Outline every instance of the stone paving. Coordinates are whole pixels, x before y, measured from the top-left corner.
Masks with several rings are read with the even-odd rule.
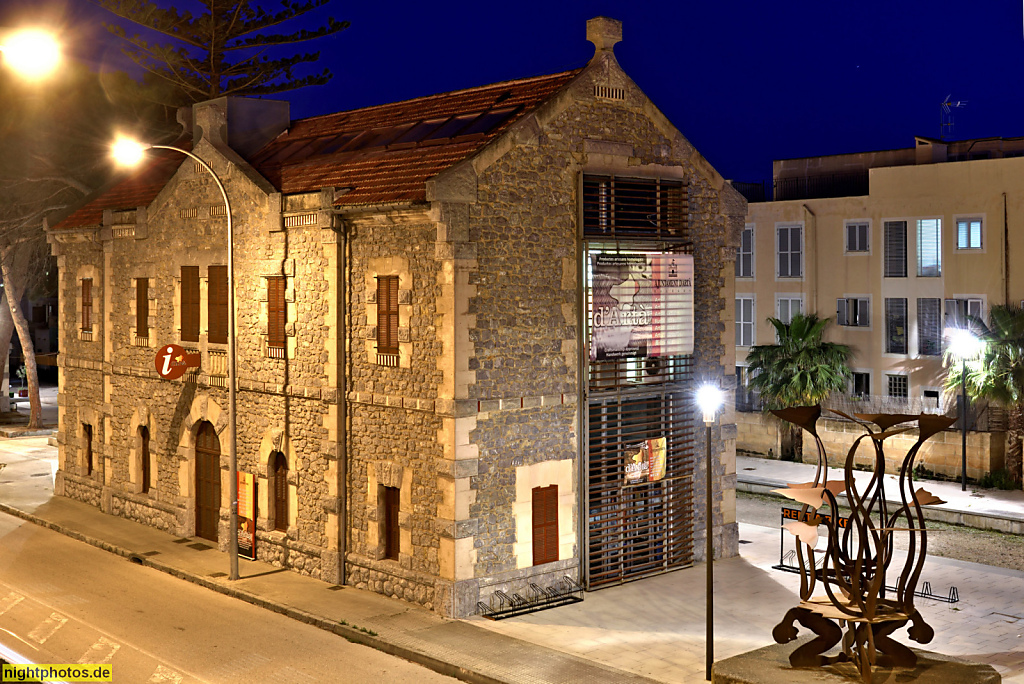
[[[666,682],[698,682],[704,677],[704,605],[705,565],[701,564],[692,568],[587,594],[583,603],[496,622],[475,617],[481,626]],[[961,599],[956,605],[920,598],[917,605],[936,632],[935,640],[923,647],[908,640],[905,630],[897,633],[897,639],[909,645],[994,665],[1007,682],[1024,682],[1024,573],[961,561],[929,557],[922,578],[930,582],[935,593],[947,594],[949,586],[956,585]],[[715,658],[720,659],[771,644],[771,629],[798,599],[799,575],[771,569],[779,560],[779,529],[740,523],[741,556],[715,562]]]

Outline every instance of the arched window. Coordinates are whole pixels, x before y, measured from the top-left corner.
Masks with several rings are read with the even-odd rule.
[[[149,444],[150,440],[148,427],[140,426],[138,430],[139,436],[139,446],[141,462],[141,493],[148,493],[150,488],[151,474],[151,468]]]
[[[273,479],[274,525],[274,530],[286,532],[288,528],[289,515],[288,508],[288,488],[287,479],[288,469],[285,457],[282,452],[274,452],[271,456],[271,470]]]

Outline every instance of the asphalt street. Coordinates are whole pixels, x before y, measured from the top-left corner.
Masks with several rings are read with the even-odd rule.
[[[138,565],[59,534],[0,513],[0,644],[37,663],[111,663],[114,682],[273,682],[302,684],[314,682],[412,682],[424,684],[455,681],[406,661],[345,640],[333,634]]]

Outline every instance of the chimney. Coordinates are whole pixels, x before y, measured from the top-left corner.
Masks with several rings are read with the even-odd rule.
[[[593,18],[587,21],[587,40],[595,45],[595,58],[602,53],[613,53],[615,44],[622,40],[622,25],[621,21],[602,16]]]
[[[193,106],[194,126],[193,135],[195,142],[204,137],[215,144],[226,144],[243,157],[249,156],[289,127],[289,102],[229,96],[198,103]]]

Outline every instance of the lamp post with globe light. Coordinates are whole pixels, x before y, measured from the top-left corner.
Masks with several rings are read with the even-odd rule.
[[[238,580],[238,480],[236,442],[236,337],[235,311],[233,233],[232,213],[229,199],[222,181],[209,164],[192,152],[174,146],[162,145],[146,145],[127,138],[120,138],[114,143],[112,151],[115,159],[120,165],[133,166],[141,162],[148,149],[163,149],[178,152],[192,159],[212,176],[221,194],[225,206],[227,225],[228,323],[228,352],[229,428],[229,481],[230,503],[229,538],[230,580]]]
[[[58,41],[52,34],[44,30],[35,28],[17,29],[0,29],[0,64],[27,80],[34,81],[47,77],[55,71],[61,60],[61,49]]]
[[[971,332],[968,327],[959,327],[955,328],[946,328],[945,335],[948,340],[948,350],[951,356],[960,359],[962,364],[961,385],[962,468],[961,479],[962,491],[966,491],[967,469],[967,414],[968,404],[966,388],[967,368],[967,361],[978,357],[984,349],[984,341]]]
[[[712,428],[717,414],[724,402],[724,393],[716,385],[704,384],[696,391],[696,402],[702,413],[706,429],[706,602],[706,680],[711,681],[714,656],[713,631],[713,499],[712,476],[713,466],[711,442],[712,438]]]

